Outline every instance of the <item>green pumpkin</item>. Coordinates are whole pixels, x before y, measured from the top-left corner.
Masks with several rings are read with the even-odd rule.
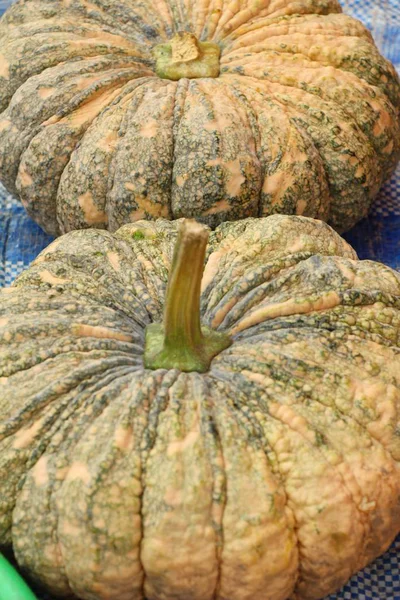
[[[12,286],[0,293],[0,539],[3,552],[12,550],[25,573],[58,597],[104,600],[316,600],[339,588],[357,571],[386,550],[400,529],[400,380],[400,275],[382,264],[358,260],[354,251],[326,224],[303,217],[274,216],[222,224],[207,238],[207,229],[194,222],[144,221],[123,226],[116,234],[94,229],[69,233],[55,241]]]
[[[19,196],[31,217],[53,236],[80,228],[97,227],[114,231],[126,223],[143,219],[194,217],[212,227],[226,221],[278,213],[295,214],[326,220],[339,231],[347,230],[366,215],[383,181],[393,172],[400,155],[400,82],[394,66],[381,56],[366,26],[343,13],[337,0],[26,0],[12,5],[0,22],[0,179],[9,191]]]

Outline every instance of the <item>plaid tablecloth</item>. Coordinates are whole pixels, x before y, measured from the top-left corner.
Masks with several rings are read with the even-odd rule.
[[[391,180],[385,184],[375,202],[370,215],[344,236],[356,250],[360,258],[378,260],[400,270],[400,165]],[[10,285],[15,278],[37,255],[52,239],[28,218],[20,204],[0,186],[0,287]],[[363,571],[358,574],[338,593],[330,596],[328,600],[400,600],[400,536],[388,552]],[[400,72],[400,0],[341,0],[345,11],[359,19],[370,28],[382,53],[391,60]],[[0,15],[9,4],[11,0],[0,0]]]

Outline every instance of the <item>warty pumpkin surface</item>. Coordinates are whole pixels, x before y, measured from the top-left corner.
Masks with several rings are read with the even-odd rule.
[[[161,318],[178,223],[163,220],[126,225],[114,234],[96,229],[69,233],[55,241],[12,286],[0,293],[0,538],[3,551],[12,547],[19,564],[54,593],[91,600],[316,600],[342,586],[351,575],[386,550],[400,529],[399,342],[400,320],[400,275],[382,264],[358,260],[353,250],[326,224],[303,217],[274,216],[222,224],[210,236],[202,282],[200,312],[202,325],[231,338],[231,343],[217,354],[204,373],[144,367],[145,337]],[[202,269],[182,260],[180,282],[200,281]],[[179,318],[188,308],[180,300],[171,309]]]
[[[9,9],[0,24],[0,180],[21,199],[30,215],[48,232],[55,235],[79,228],[96,227],[114,230],[126,223],[142,219],[194,217],[213,227],[224,221],[275,213],[298,214],[328,220],[339,232],[347,229],[365,215],[382,182],[391,174],[400,154],[400,82],[393,66],[380,55],[369,32],[360,22],[342,13],[338,0],[56,0],[24,0]]]

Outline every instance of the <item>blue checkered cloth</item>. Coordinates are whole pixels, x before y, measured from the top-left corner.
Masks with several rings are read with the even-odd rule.
[[[360,258],[380,261],[400,271],[400,165],[391,180],[384,185],[373,206],[370,215],[344,236],[356,250]],[[43,232],[32,220],[28,218],[19,202],[6,192],[0,185],[0,286],[9,286],[18,274],[27,267],[43,248],[49,244],[52,238]],[[325,600],[400,600],[400,535],[388,552],[350,580],[348,584],[339,592],[330,596]],[[400,0],[341,0],[345,11],[359,19],[372,31],[374,38],[382,53],[393,62],[400,73]],[[0,15],[9,4],[11,0],[0,0]]]

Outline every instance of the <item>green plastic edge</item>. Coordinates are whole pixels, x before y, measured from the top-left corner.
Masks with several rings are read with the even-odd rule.
[[[37,600],[37,598],[30,589],[23,579],[14,568],[0,552],[0,600]]]

